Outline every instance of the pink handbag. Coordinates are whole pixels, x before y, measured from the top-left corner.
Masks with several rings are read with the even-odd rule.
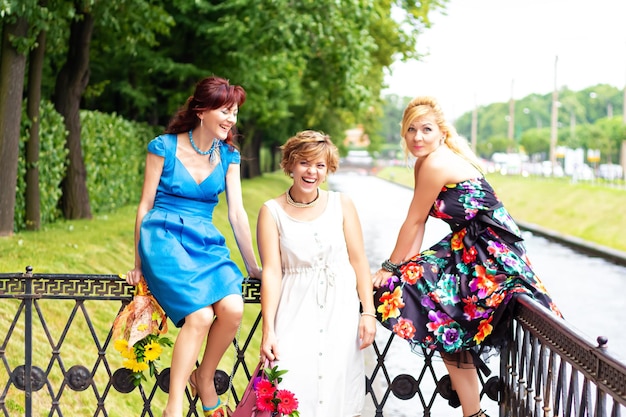
[[[267,361],[260,361],[252,375],[250,380],[244,392],[240,401],[237,405],[231,416],[232,417],[271,417],[272,413],[269,411],[260,411],[256,409],[257,396],[254,387],[255,380],[258,378],[266,378],[264,372],[264,368],[268,365]]]

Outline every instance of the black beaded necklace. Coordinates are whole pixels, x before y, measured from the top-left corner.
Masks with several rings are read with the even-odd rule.
[[[311,201],[307,203],[304,203],[296,202],[293,198],[290,193],[291,188],[289,188],[286,193],[286,200],[288,204],[294,207],[299,208],[306,208],[315,206],[319,200],[320,193],[319,192],[319,187],[317,190],[317,194],[315,198]]]

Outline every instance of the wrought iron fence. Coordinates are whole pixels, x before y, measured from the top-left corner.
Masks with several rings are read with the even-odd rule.
[[[525,417],[554,416],[569,417],[619,417],[626,409],[626,364],[606,348],[606,337],[598,337],[598,345],[593,344],[563,321],[549,314],[538,304],[528,296],[520,296],[516,302],[515,326],[508,352],[501,359],[501,371],[503,391],[500,416]]]
[[[132,288],[116,275],[34,274],[28,267],[25,273],[0,274],[0,298],[3,305],[0,311],[0,416],[66,415],[103,416],[127,415],[129,409],[141,416],[159,416],[169,388],[169,368],[164,369],[137,387],[132,384],[118,354],[113,348],[111,323],[117,315],[132,299]],[[609,408],[612,417],[618,416],[626,401],[626,367],[601,348],[596,348],[569,328],[566,323],[549,316],[542,307],[522,297],[517,305],[515,327],[510,348],[501,358],[500,375],[486,379],[481,374],[482,396],[499,402],[499,416],[605,416]],[[373,346],[373,360],[367,367],[367,411],[362,415],[398,416],[393,403],[411,401],[414,415],[431,416],[436,403],[446,402],[456,407],[446,370],[431,352],[421,351],[423,359],[413,361],[413,369],[400,369],[389,360],[397,343],[407,344],[390,334],[386,340]],[[226,394],[232,373],[234,383],[229,394],[233,404],[237,402],[258,360],[260,314],[253,311],[242,328],[241,339],[233,343],[232,352],[216,375],[216,387],[219,394]],[[245,280],[243,288],[244,300],[254,308],[259,309],[260,285],[259,280]],[[188,416],[200,416],[198,398],[187,392],[189,407]]]

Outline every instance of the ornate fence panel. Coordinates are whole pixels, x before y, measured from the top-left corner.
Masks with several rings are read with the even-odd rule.
[[[169,388],[169,368],[165,368],[136,388],[128,378],[128,370],[122,367],[122,359],[113,347],[111,326],[115,317],[132,299],[133,289],[116,275],[33,274],[29,268],[25,274],[0,274],[0,416],[28,416],[38,415],[61,416],[114,416],[123,415],[160,416]],[[579,336],[562,321],[555,319],[530,301],[522,297],[516,311],[516,320],[510,349],[501,358],[500,371],[502,376],[481,377],[482,395],[500,403],[500,416],[619,416],[626,401],[626,372],[623,364]],[[398,366],[390,360],[396,344],[407,344],[388,333],[373,346],[373,362],[367,366],[367,391],[365,416],[431,415],[431,411],[455,405],[446,370],[431,352],[424,351],[407,368]],[[261,316],[253,311],[242,327],[240,339],[235,342],[216,378],[217,393],[224,394],[228,389],[231,373],[234,383],[229,394],[232,404],[237,402],[258,360],[258,348]],[[243,295],[250,308],[259,310],[260,281],[246,280],[243,287]],[[189,407],[188,416],[201,416],[199,400],[187,392]],[[394,407],[398,402],[411,403],[411,414],[399,413]]]
[[[598,337],[598,345],[592,344],[565,322],[545,312],[543,308],[527,296],[520,296],[516,305],[515,326],[508,352],[501,359],[501,371],[504,390],[500,416],[529,417],[549,416],[572,417],[619,417],[626,411],[626,365],[606,349],[607,338]]]

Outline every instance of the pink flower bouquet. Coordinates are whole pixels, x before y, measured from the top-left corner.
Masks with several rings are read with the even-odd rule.
[[[261,411],[270,412],[272,416],[279,415],[291,417],[299,417],[298,405],[298,401],[294,394],[287,390],[277,388],[277,386],[282,380],[282,375],[286,373],[286,370],[278,370],[277,366],[264,368],[264,374],[256,378],[254,382],[254,388],[256,395],[256,410]]]

